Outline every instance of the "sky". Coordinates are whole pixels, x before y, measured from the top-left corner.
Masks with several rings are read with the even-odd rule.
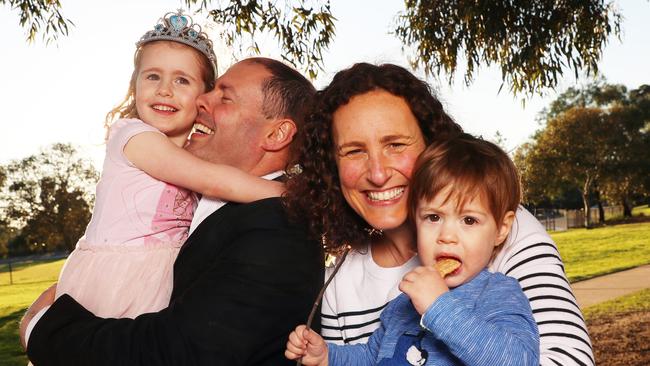
[[[18,25],[18,13],[5,4],[0,6],[0,44],[3,54],[0,58],[3,74],[0,84],[0,102],[3,106],[0,121],[0,164],[31,155],[56,142],[71,142],[99,168],[103,159],[104,117],[125,95],[130,77],[135,43],[165,13],[181,7],[182,2],[167,0],[142,0],[82,1],[62,0],[62,13],[75,23],[67,37],[62,37],[54,44],[47,45],[39,39],[33,44],[26,43],[26,31]],[[589,79],[582,77],[576,80],[571,71],[567,70],[557,89],[529,99],[523,105],[520,97],[514,97],[505,88],[498,94],[501,83],[500,72],[496,67],[482,67],[469,88],[462,83],[462,74],[457,74],[454,83],[450,86],[443,75],[440,80],[428,79],[449,112],[468,132],[492,139],[498,131],[505,139],[506,148],[511,151],[524,142],[540,127],[536,119],[539,112],[568,87],[584,85]],[[337,19],[335,40],[324,55],[325,69],[314,82],[317,88],[325,87],[336,72],[357,62],[394,63],[408,68],[407,57],[396,37],[389,33],[396,14],[403,9],[403,1],[375,0],[331,0],[332,11]],[[650,1],[623,0],[615,2],[624,16],[622,40],[611,37],[598,67],[609,83],[621,83],[632,89],[650,82],[648,63],[650,59]],[[250,55],[228,50],[218,38],[218,31],[212,26],[209,34],[213,38],[222,73],[233,61],[233,54],[240,59]],[[280,58],[275,44],[262,40],[262,56]],[[199,23],[206,23],[205,14],[192,16]],[[421,72],[415,71],[422,78],[426,78]]]

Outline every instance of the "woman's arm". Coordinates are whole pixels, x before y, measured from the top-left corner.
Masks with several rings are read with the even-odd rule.
[[[540,334],[540,366],[569,365],[591,366],[595,364],[590,340],[584,320],[565,274],[562,260],[555,244],[538,221],[526,210],[520,207],[517,213],[511,236],[505,246],[490,266],[491,270],[503,273],[518,280],[530,303]]]
[[[124,147],[124,154],[131,163],[156,179],[195,191],[204,195],[219,198],[226,201],[247,202],[281,195],[284,190],[284,185],[278,182],[270,181],[254,176],[234,167],[223,164],[214,164],[196,157],[185,150],[175,145],[165,136],[159,133],[151,132],[144,132],[131,137]]]

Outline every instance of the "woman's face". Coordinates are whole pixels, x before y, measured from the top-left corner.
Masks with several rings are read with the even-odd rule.
[[[425,149],[425,142],[417,120],[404,100],[383,90],[375,90],[352,98],[349,103],[339,108],[333,115],[333,137],[342,193],[348,203],[368,224],[377,229],[386,230],[394,229],[404,223],[407,217],[407,207],[408,187],[414,164],[418,156]]]

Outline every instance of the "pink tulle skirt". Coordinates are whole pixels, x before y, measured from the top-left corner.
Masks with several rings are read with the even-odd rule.
[[[57,288],[57,298],[66,292],[87,309],[99,317],[110,318],[133,318],[144,313],[155,312],[168,307],[173,283],[173,266],[181,244],[168,244],[140,246],[90,245],[82,240],[67,259],[61,272]]]

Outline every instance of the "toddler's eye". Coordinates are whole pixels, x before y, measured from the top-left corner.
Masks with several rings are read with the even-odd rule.
[[[146,75],[146,80],[159,80],[159,76],[156,74],[150,74]]]
[[[477,223],[478,222],[475,218],[471,217],[465,217],[464,219],[463,217],[463,222],[467,225],[473,225]]]
[[[430,214],[425,217],[425,219],[431,222],[436,222],[440,221],[440,216],[436,214]]]
[[[177,80],[178,83],[183,85],[187,85],[190,84],[189,80],[183,77],[179,77]]]

